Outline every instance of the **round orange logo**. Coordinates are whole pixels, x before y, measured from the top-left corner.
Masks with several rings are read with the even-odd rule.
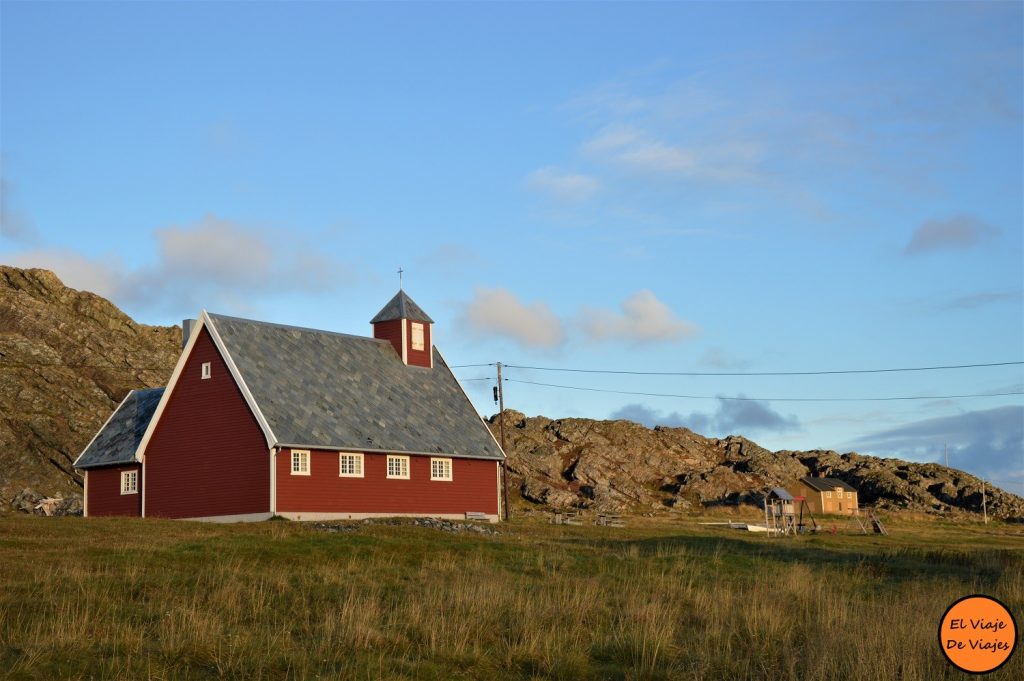
[[[939,630],[939,644],[948,661],[962,671],[979,674],[994,671],[1007,662],[1015,649],[1017,638],[1017,627],[1015,619],[1007,607],[994,598],[982,595],[971,595],[957,600],[948,608],[940,621]]]

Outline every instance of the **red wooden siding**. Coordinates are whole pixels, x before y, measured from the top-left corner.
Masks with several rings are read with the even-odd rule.
[[[406,320],[407,325],[407,335],[409,346],[407,357],[407,363],[414,366],[431,367],[431,324],[422,322],[417,322],[422,324],[424,328],[424,350],[418,351],[412,349],[412,320]]]
[[[114,467],[91,469],[87,470],[88,482],[87,512],[89,517],[112,516],[140,516],[143,482],[141,468],[138,464]],[[137,487],[138,493],[121,495],[121,472],[135,469],[138,473]]]
[[[286,449],[278,453],[276,466],[277,484],[277,511],[294,513],[383,513],[406,514],[458,514],[475,511],[496,515],[498,511],[496,463],[492,460],[452,459],[453,481],[430,481],[430,456],[410,456],[410,479],[387,479],[386,474],[386,454],[364,454],[364,478],[339,477],[339,453],[335,451],[310,451],[310,475],[291,475],[291,451]]]
[[[205,327],[187,360],[145,452],[146,478],[147,482],[145,516],[180,518],[265,513],[270,511],[270,456],[263,433]],[[201,364],[211,362],[211,379],[201,379]]]
[[[402,320],[395,320],[390,321],[380,322],[373,324],[374,338],[382,339],[390,341],[400,358],[402,355]]]

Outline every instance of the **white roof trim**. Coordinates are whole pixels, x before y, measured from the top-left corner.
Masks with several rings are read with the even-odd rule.
[[[115,409],[96,432],[93,437],[81,452],[72,464],[73,469],[77,467],[78,462],[94,442],[107,426],[114,416],[126,402],[129,398],[137,390],[131,389],[128,393],[122,400]]]
[[[202,319],[208,326],[210,334],[227,365],[237,385],[264,433],[268,449],[276,446],[277,439],[260,409],[254,397],[248,388],[238,368],[219,335],[215,326],[204,309],[201,314]]]
[[[433,349],[437,351],[443,362],[446,369],[458,385],[470,408],[476,413],[476,409],[461,383],[451,370],[449,365],[443,354],[437,346],[433,344]],[[494,442],[502,456],[503,460],[508,458],[499,442],[494,437],[493,433],[482,416],[477,414],[482,426],[488,433],[491,438]]]
[[[178,361],[136,452],[136,461],[143,462],[145,451],[187,362],[203,328],[207,328],[214,343],[262,430],[267,442],[268,449],[273,445],[275,438],[273,434],[250,392],[242,379],[237,367],[227,351],[206,310],[202,310]]]

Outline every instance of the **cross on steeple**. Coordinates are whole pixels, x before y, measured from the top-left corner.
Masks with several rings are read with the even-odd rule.
[[[400,283],[400,290],[404,290],[403,283],[403,276],[404,270],[400,267],[397,271],[398,275],[399,273]]]

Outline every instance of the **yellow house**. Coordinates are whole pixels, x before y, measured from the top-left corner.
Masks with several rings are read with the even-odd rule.
[[[795,497],[803,496],[812,513],[821,514],[856,515],[858,511],[858,494],[856,489],[839,479],[826,477],[804,477],[796,483],[791,491]]]

